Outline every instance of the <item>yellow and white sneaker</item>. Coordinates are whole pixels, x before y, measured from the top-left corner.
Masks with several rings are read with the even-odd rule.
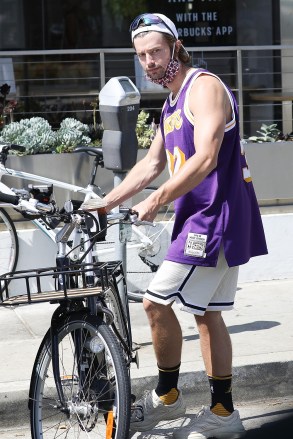
[[[178,398],[175,403],[169,405],[165,405],[153,389],[152,391],[147,392],[144,397],[136,402],[135,403],[132,408],[131,421],[130,427],[131,431],[137,431],[141,432],[150,430],[157,425],[160,421],[173,420],[184,416],[186,409],[186,407],[182,397],[182,394],[179,390]]]

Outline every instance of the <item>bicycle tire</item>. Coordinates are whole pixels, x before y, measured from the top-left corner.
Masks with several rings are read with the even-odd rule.
[[[2,208],[0,208],[0,230],[1,234],[0,245],[0,275],[10,272],[14,272],[16,268],[18,260],[19,254],[19,242],[18,237],[15,226],[12,220],[7,212]]]
[[[110,285],[105,294],[105,303],[107,307],[113,314],[114,319],[113,322],[117,330],[124,341],[128,346],[129,342],[128,331],[126,318],[123,313],[121,300],[119,296],[115,291],[114,286]]]
[[[130,388],[130,380],[125,362],[121,350],[111,329],[99,318],[80,312],[67,317],[57,330],[58,337],[59,359],[61,383],[65,398],[65,407],[61,408],[53,376],[51,357],[51,338],[49,330],[45,336],[36,358],[32,374],[30,397],[30,415],[32,439],[48,439],[54,437],[70,439],[76,438],[83,439],[99,439],[104,438],[123,439],[128,437],[129,431],[131,403]],[[94,339],[96,348],[101,351],[93,353],[88,346],[89,341]],[[111,430],[111,418],[114,413],[114,428]]]

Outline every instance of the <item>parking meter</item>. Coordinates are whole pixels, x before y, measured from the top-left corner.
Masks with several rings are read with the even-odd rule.
[[[135,165],[137,158],[137,151],[138,143],[135,130],[136,126],[140,100],[140,94],[138,90],[131,80],[125,76],[111,78],[101,90],[99,94],[99,109],[104,129],[102,141],[104,164],[105,168],[112,170],[119,173],[123,173],[129,170]]]

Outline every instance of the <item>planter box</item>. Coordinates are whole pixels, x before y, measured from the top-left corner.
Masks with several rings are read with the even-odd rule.
[[[9,156],[6,164],[7,168],[10,168],[31,173],[83,187],[88,184],[89,176],[93,165],[94,157],[88,155],[84,153],[65,153],[63,154],[43,154],[24,156]],[[103,168],[99,168],[96,177],[96,184],[101,187],[104,192],[107,193],[114,187],[114,175],[113,171]],[[72,198],[77,199],[83,199],[83,195],[54,187],[54,191],[57,203],[59,205],[63,204],[65,200]],[[4,176],[2,181],[10,187],[21,188],[26,188],[30,182],[37,184],[37,182],[30,181],[22,179]],[[158,186],[164,182],[168,177],[167,168],[161,176],[154,181],[154,185]],[[145,156],[148,150],[138,150],[138,160]],[[141,200],[141,196],[138,195],[133,198],[133,204]]]
[[[266,205],[291,204],[293,201],[293,142],[290,141],[286,142],[264,143],[246,143],[245,148],[248,163],[251,173],[257,197],[260,205]],[[10,156],[7,162],[7,167],[32,173],[63,181],[80,186],[86,186],[87,184],[93,161],[93,157],[83,153],[80,154],[71,153],[67,154],[47,154],[18,157],[19,156]],[[114,173],[110,170],[99,168],[96,178],[96,184],[100,186],[106,194],[114,187]],[[58,204],[71,197],[73,198],[82,199],[82,195],[71,193],[62,189],[55,189],[55,192]],[[29,182],[4,176],[3,182],[14,187],[26,187]],[[162,174],[152,183],[157,187],[169,178],[167,167]],[[147,150],[138,150],[138,161],[146,155]],[[139,196],[135,196],[132,204],[136,203],[142,198]]]
[[[6,165],[9,168],[39,175],[79,186],[84,187],[88,184],[89,176],[92,168],[94,157],[88,155],[84,153],[65,153],[63,154],[44,154],[24,156],[9,156]],[[113,172],[99,167],[96,178],[96,184],[102,187],[104,192],[110,191],[113,186]],[[54,191],[56,198],[58,204],[62,203],[67,199],[72,198],[79,199],[83,199],[83,195],[55,187]],[[2,181],[9,186],[18,188],[27,187],[28,183],[33,183],[37,184],[37,182],[30,181],[22,179],[4,176]]]
[[[264,143],[249,143],[245,144],[245,149],[248,165],[250,169],[257,198],[260,205],[268,205],[289,204],[293,203],[293,141],[284,142]],[[154,185],[160,185],[170,177],[166,168],[160,177],[155,180]],[[138,158],[142,158],[146,154],[146,150],[138,150]]]
[[[293,200],[293,141],[282,142],[246,143],[245,148],[248,163],[251,173],[257,197],[260,205],[292,204]]]

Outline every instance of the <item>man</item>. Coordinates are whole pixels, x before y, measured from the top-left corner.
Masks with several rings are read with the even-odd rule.
[[[135,404],[131,424],[131,430],[150,431],[159,421],[175,419],[184,415],[185,407],[178,384],[182,342],[181,328],[172,308],[174,302],[184,311],[194,314],[199,333],[202,354],[211,392],[211,406],[202,409],[192,424],[186,428],[173,432],[176,439],[189,439],[215,437],[228,438],[241,436],[244,432],[238,411],[234,409],[231,390],[232,374],[232,351],[230,337],[221,315],[221,311],[232,309],[236,290],[239,265],[246,263],[251,257],[268,253],[259,210],[244,154],[240,147],[239,124],[236,101],[228,88],[219,78],[207,71],[190,67],[188,54],[179,39],[175,24],[163,14],[143,14],[136,18],[130,26],[133,45],[147,77],[155,83],[168,87],[170,94],[163,107],[159,129],[146,157],[135,165],[123,182],[106,196],[107,209],[111,209],[140,191],[159,175],[168,163],[171,178],[145,200],[133,207],[142,220],[153,221],[160,207],[174,200],[176,216],[171,244],[164,261],[150,284],[143,301],[151,329],[154,348],[158,366],[158,383],[156,388]]]

